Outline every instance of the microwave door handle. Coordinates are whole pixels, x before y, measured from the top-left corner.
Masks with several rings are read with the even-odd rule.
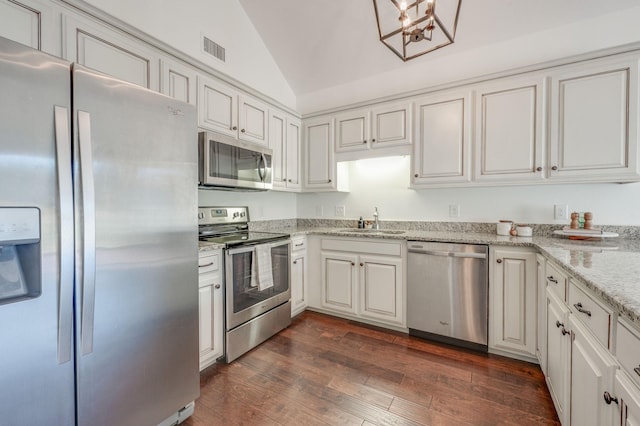
[[[262,182],[264,182],[266,175],[266,165],[267,163],[265,154],[261,154],[261,157],[258,163],[258,170],[259,176]],[[260,163],[261,164],[263,165],[261,167]]]

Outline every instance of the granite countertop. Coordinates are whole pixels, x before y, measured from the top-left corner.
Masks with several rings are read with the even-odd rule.
[[[292,236],[313,234],[340,237],[356,237],[403,240],[436,241],[462,243],[533,247],[566,271],[578,278],[590,289],[624,317],[630,320],[640,327],[640,240],[615,238],[598,241],[580,241],[557,237],[518,237],[502,236],[486,233],[430,231],[417,231],[411,230],[393,234],[342,228],[302,227],[272,229],[268,231],[286,233]]]
[[[217,250],[225,248],[224,244],[209,242],[199,241],[199,252]]]

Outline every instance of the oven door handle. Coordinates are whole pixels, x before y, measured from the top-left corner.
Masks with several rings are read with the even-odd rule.
[[[263,154],[261,154],[260,158],[258,161],[258,172],[261,182],[264,182],[266,175],[266,164],[267,164],[266,160],[266,156]]]

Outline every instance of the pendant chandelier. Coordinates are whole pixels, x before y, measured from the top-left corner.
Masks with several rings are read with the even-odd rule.
[[[436,5],[436,0],[373,0],[380,40],[399,57],[404,61],[409,60],[433,51],[453,43],[455,37],[460,7],[462,0],[438,0]]]

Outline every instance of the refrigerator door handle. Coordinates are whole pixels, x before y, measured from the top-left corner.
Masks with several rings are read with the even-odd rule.
[[[54,116],[56,151],[59,205],[59,253],[58,326],[57,360],[60,365],[70,361],[72,353],[73,296],[73,268],[74,264],[73,251],[73,235],[74,231],[73,212],[73,190],[71,160],[71,145],[68,108],[60,106],[54,106]]]
[[[82,249],[81,292],[81,302],[80,343],[82,356],[93,352],[94,313],[95,303],[95,196],[92,153],[91,130],[91,118],[90,113],[83,111],[78,111],[78,122],[80,173],[80,182],[82,198]]]

